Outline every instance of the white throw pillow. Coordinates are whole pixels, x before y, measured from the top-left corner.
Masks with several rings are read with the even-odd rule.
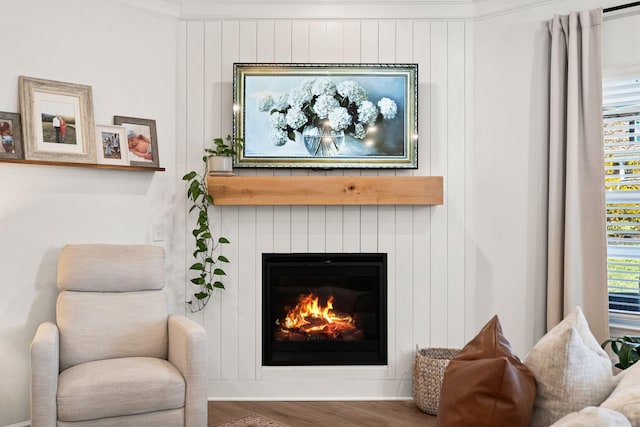
[[[605,408],[589,406],[577,412],[567,415],[551,426],[552,427],[631,427],[630,423],[625,416],[613,410]]]
[[[617,376],[622,376],[620,381],[611,394],[600,406],[620,412],[626,416],[634,427],[640,427],[640,363],[636,363]]]
[[[600,346],[590,331],[588,324],[580,308],[576,307],[565,319],[546,334],[531,350],[524,361],[536,378],[537,394],[534,406],[531,427],[547,427],[570,413],[579,411],[588,406],[599,406],[610,394],[614,386],[611,361],[606,353]]]

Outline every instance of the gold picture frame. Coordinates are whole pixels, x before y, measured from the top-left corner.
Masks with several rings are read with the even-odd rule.
[[[55,162],[90,163],[96,162],[92,92],[91,86],[20,76],[19,81],[19,100],[23,124],[24,156],[25,160],[43,160]]]
[[[418,167],[417,109],[418,105],[418,64],[316,64],[235,63],[233,86],[233,137],[245,140],[242,149],[235,158],[235,167],[317,168],[321,169],[344,168],[375,168],[414,169]]]

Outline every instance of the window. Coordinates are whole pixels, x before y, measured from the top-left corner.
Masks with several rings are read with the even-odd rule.
[[[607,270],[609,301],[609,308],[612,313],[640,313],[640,78],[605,80],[603,84],[603,131],[605,159],[605,190],[606,206]]]

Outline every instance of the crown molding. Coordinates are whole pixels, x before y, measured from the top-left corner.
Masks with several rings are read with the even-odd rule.
[[[596,7],[607,7],[620,3],[620,0],[391,0],[110,0],[130,7],[159,16],[177,20],[193,21],[212,20],[301,20],[398,19],[461,20],[483,20],[533,9],[553,9],[561,12]]]
[[[184,20],[228,19],[300,19],[304,20],[335,19],[345,20],[354,19],[437,19],[460,20],[471,19],[473,15],[473,0],[338,0],[315,0],[311,1],[291,0],[208,0],[182,0],[180,18]]]
[[[480,20],[502,15],[505,15],[525,10],[542,6],[546,4],[556,3],[560,0],[474,0],[474,19]]]
[[[496,17],[524,12],[535,9],[548,18],[555,14],[567,14],[573,11],[601,8],[605,8],[625,3],[625,0],[474,0],[474,20],[479,21]],[[620,15],[636,13],[623,10],[622,11],[604,15],[604,20],[615,18],[619,12]]]

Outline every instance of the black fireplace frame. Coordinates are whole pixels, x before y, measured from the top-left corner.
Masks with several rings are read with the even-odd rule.
[[[387,365],[388,357],[387,290],[387,253],[263,253],[262,261],[262,366],[298,366]],[[268,280],[271,273],[270,269],[276,267],[287,265],[301,266],[320,268],[325,265],[330,266],[342,265],[358,267],[364,266],[378,269],[378,287],[370,292],[378,298],[377,340],[360,342],[306,342],[303,346],[307,351],[300,351],[301,344],[296,342],[276,342],[269,332],[274,316],[269,303],[272,295],[271,285]]]

